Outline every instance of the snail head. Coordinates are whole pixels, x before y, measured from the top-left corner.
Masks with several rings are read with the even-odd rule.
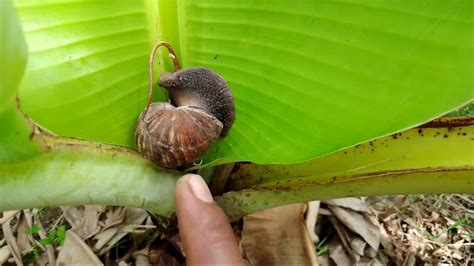
[[[172,73],[168,72],[163,72],[160,74],[160,78],[158,82],[158,85],[165,88],[169,90],[173,90],[174,88],[178,88],[183,86],[182,77],[180,77],[179,73],[177,74],[176,72]]]
[[[221,76],[207,68],[201,67],[193,67],[191,68],[182,69],[172,73],[167,72],[163,72],[160,76],[158,84],[168,90],[174,103],[179,106],[191,106],[198,107],[213,115],[225,125],[221,135],[225,136],[228,130],[231,126],[234,120],[234,105],[232,92],[230,90],[227,83]]]

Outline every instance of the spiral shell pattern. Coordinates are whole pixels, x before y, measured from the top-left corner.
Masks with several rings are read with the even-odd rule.
[[[145,118],[142,117],[144,112],[140,114],[135,134],[139,150],[143,155],[159,166],[166,168],[176,168],[191,165],[195,159],[202,155],[219,137],[223,128],[223,124],[218,119],[199,108],[195,107],[185,106],[175,107],[168,103],[159,102],[151,104]]]

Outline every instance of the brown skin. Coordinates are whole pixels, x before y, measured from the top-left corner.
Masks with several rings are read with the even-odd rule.
[[[161,73],[158,83],[160,86],[165,88],[170,92],[173,102],[178,106],[196,106],[215,116],[223,125],[223,129],[221,133],[221,137],[225,137],[234,122],[235,114],[233,95],[226,81],[221,76],[207,68],[201,67],[191,67],[171,73]]]
[[[186,265],[220,264],[245,265],[239,251],[238,243],[236,241],[228,219],[219,206],[214,203],[212,197],[206,184],[200,176],[189,174],[182,177],[177,183],[176,187],[175,198],[180,235],[186,255]]]

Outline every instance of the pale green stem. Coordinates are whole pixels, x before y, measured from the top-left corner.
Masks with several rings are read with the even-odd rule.
[[[316,181],[323,183],[331,180],[335,177],[340,180],[344,176],[353,176],[372,173],[435,167],[455,168],[474,165],[474,125],[469,126],[424,128],[416,128],[404,131],[387,137],[381,138],[319,158],[298,164],[284,165],[256,165],[250,164],[241,166],[238,171],[232,174],[228,187],[229,190],[240,190],[248,188],[261,188],[279,186],[289,186]]]
[[[466,126],[413,129],[363,144],[303,163],[292,165],[241,165],[233,175],[227,189],[235,191],[220,196],[217,200],[233,221],[247,214],[269,208],[292,203],[352,196],[366,196],[421,193],[427,194],[444,193],[474,193],[474,125]]]
[[[293,203],[356,196],[365,196],[406,194],[421,194],[456,193],[474,193],[474,167],[469,168],[447,169],[419,169],[419,172],[402,172],[386,173],[379,175],[367,176],[363,176],[339,182],[332,182],[325,184],[306,184],[289,188],[284,188],[252,189],[235,192],[230,192],[216,199],[218,203],[228,215],[232,221],[240,218],[247,214],[274,207]]]
[[[47,143],[49,151],[26,160],[14,163],[0,164],[0,211],[38,207],[48,207],[52,206],[94,204],[129,206],[143,208],[162,216],[169,217],[174,211],[174,192],[175,182],[181,173],[156,168],[147,160],[141,157],[137,153],[118,147],[80,140],[47,136],[42,136]]]

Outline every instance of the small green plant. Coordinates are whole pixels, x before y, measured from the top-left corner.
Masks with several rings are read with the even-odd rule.
[[[38,233],[41,229],[39,225],[36,224],[34,225],[28,230],[28,234],[34,236],[32,235],[38,234]]]
[[[61,225],[56,228],[52,228],[47,234],[47,238],[41,238],[39,235],[40,228],[39,225],[34,225],[29,229],[28,234],[30,235],[40,244],[43,246],[50,245],[58,246],[62,246],[64,244],[66,233],[66,229],[65,225]]]
[[[39,225],[35,224],[26,232],[32,239],[31,246],[32,244],[32,250],[22,255],[22,261],[25,263],[33,262],[40,258],[42,251],[46,245],[63,246],[65,241],[66,233],[66,225],[60,225],[56,228],[52,228],[47,234],[46,238],[41,238],[40,234],[41,228]]]
[[[452,238],[456,235],[457,235],[459,230],[458,229],[462,228],[466,230],[472,240],[472,236],[474,233],[474,224],[472,223],[473,219],[473,217],[466,214],[464,217],[459,219],[454,223],[448,227],[447,232],[448,230],[448,235]]]
[[[25,264],[35,262],[39,257],[40,259],[41,253],[41,249],[36,245],[34,245],[32,250],[31,251],[26,253],[22,255],[22,260]]]
[[[316,255],[319,256],[323,255],[329,252],[329,246],[327,242],[328,236],[327,236],[321,240],[316,246]]]

